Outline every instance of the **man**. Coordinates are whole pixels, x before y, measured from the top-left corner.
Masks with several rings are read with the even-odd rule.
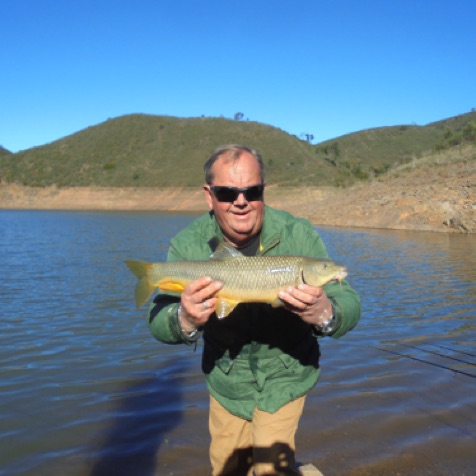
[[[209,429],[211,436],[210,457],[214,475],[240,475],[299,474],[295,466],[295,435],[304,405],[305,396],[316,383],[319,375],[319,348],[316,336],[330,335],[340,337],[355,326],[360,316],[360,300],[347,282],[329,284],[320,289],[305,284],[283,290],[279,295],[285,307],[274,308],[267,304],[239,304],[227,318],[218,319],[214,311],[216,300],[215,295],[224,285],[205,276],[189,284],[180,296],[158,294],[150,311],[150,330],[158,340],[168,343],[182,342],[191,345],[202,335],[204,339],[202,365],[210,395]],[[205,164],[205,196],[210,212],[196,220],[172,240],[167,260],[206,260],[220,241],[225,240],[246,255],[301,255],[320,258],[328,258],[324,244],[309,222],[264,205],[263,195],[265,184],[263,159],[256,151],[235,144],[217,148]]]

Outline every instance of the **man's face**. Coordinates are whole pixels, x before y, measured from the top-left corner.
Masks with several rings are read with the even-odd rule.
[[[207,184],[204,188],[209,209],[213,211],[224,236],[235,246],[243,246],[259,233],[264,219],[264,200],[248,201],[242,192],[233,202],[220,202]],[[218,158],[212,167],[213,181],[213,186],[224,186],[242,188],[261,184],[260,169],[257,160],[247,152],[243,152],[237,159],[231,160],[225,155]]]

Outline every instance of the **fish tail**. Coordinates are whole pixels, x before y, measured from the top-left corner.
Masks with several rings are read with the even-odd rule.
[[[155,288],[151,283],[149,279],[149,271],[152,265],[151,263],[144,262],[132,260],[126,260],[126,264],[129,268],[135,275],[138,279],[135,291],[135,298],[136,306],[140,307],[146,303],[149,298],[152,294]]]

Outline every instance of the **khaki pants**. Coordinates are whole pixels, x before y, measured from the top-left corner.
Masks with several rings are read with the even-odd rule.
[[[299,475],[300,473],[295,467],[295,435],[305,402],[305,397],[301,397],[283,407],[273,414],[255,409],[252,422],[248,421],[231,414],[210,395],[210,404],[209,427],[211,436],[210,457],[213,470],[213,476],[245,476],[253,474],[257,476],[272,475]]]

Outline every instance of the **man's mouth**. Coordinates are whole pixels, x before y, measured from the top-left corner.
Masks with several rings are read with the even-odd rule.
[[[249,214],[251,212],[248,210],[242,210],[238,211],[233,211],[232,213],[236,216],[245,216]]]

